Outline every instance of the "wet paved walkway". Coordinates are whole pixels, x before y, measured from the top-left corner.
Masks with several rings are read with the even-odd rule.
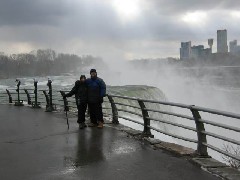
[[[110,127],[104,127],[104,129],[90,128],[79,131],[75,122],[77,119],[70,119],[70,130],[68,131],[64,114],[46,113],[41,109],[33,109],[29,107],[16,107],[12,105],[0,105],[0,180],[28,180],[63,179],[117,179],[138,179],[185,180],[200,180],[205,179],[214,180],[219,179],[193,165],[183,158],[178,158],[171,155],[160,150],[154,150],[146,143],[128,137],[126,133],[122,132]]]

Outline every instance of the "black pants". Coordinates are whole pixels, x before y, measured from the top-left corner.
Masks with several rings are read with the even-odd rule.
[[[97,124],[99,122],[103,122],[103,117],[102,108],[102,104],[100,103],[89,103],[88,105],[90,114],[90,118],[92,123]]]
[[[85,122],[85,114],[87,106],[87,103],[81,103],[77,106],[78,110],[78,121],[76,122],[81,123]]]

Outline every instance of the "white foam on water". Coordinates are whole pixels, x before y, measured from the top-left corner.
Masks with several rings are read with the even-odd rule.
[[[4,90],[4,91],[10,87],[5,85],[0,85],[0,89],[1,91]]]

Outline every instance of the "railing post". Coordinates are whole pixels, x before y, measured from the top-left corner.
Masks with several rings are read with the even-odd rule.
[[[64,105],[64,111],[69,111],[69,108],[67,98],[65,98],[63,99]],[[65,94],[65,92],[64,91],[60,91],[60,92],[62,96],[63,98]]]
[[[27,96],[28,104],[29,105],[33,104],[31,102],[31,98],[29,93],[27,89],[24,89],[25,92]]]
[[[144,131],[142,133],[143,136],[148,137],[154,137],[151,133],[151,129],[147,126],[150,126],[150,119],[146,119],[149,117],[148,110],[147,112],[146,107],[143,101],[142,100],[138,100],[138,102],[141,108],[144,122]]]
[[[113,96],[107,95],[108,98],[111,105],[112,111],[112,123],[117,124],[119,124],[118,117],[118,111],[115,103],[114,102],[113,98],[111,97]]]
[[[6,91],[8,95],[9,99],[9,103],[12,103],[12,97],[8,89],[6,89]]]
[[[69,122],[67,113],[69,110],[68,102],[66,96],[64,99],[65,92],[64,91],[60,91],[61,94],[63,98],[64,104],[64,110],[66,114],[66,116],[68,128],[69,130]]]
[[[38,102],[38,97],[37,99],[38,95],[37,90],[37,85],[38,81],[36,80],[34,80],[34,89],[35,99],[33,104],[32,105],[33,108],[40,108],[40,106]]]
[[[50,112],[54,111],[52,100],[52,83],[51,79],[48,79],[48,81],[47,85],[49,88],[49,93],[48,91],[49,99],[49,106],[46,108],[46,112]]]
[[[203,134],[202,131],[205,131],[204,123],[203,123],[198,120],[201,120],[201,117],[198,111],[194,109],[194,105],[190,107],[190,109],[192,113],[193,117],[195,121],[197,133],[198,141],[197,149],[197,153],[201,156],[208,156],[207,147],[202,143],[207,143],[206,134]]]
[[[23,102],[21,101],[20,100],[20,87],[21,81],[17,79],[16,80],[17,84],[17,88],[16,91],[18,95],[18,98],[16,102],[15,101],[15,106],[23,106]]]
[[[49,100],[46,90],[43,90],[43,94],[45,95],[46,103],[46,111],[48,109],[49,105]]]

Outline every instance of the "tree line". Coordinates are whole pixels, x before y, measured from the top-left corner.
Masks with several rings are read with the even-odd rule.
[[[99,57],[94,57],[90,55],[81,56],[81,57],[73,54],[57,53],[53,50],[49,49],[38,49],[40,50],[33,51],[29,53],[25,53],[6,55],[4,53],[0,53],[0,78],[20,77],[25,76],[37,76],[54,75],[58,75],[62,73],[73,73],[77,71],[82,71],[80,70],[93,65],[99,65],[103,66],[104,64],[103,60]]]

